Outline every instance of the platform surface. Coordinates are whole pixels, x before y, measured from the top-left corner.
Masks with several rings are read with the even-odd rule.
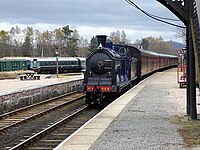
[[[61,76],[58,78],[55,77],[49,78],[49,75],[40,75],[40,80],[28,80],[12,79],[0,80],[0,95],[3,95],[17,92],[22,91],[28,89],[32,89],[40,87],[45,86],[67,82],[76,80],[83,79],[83,74],[79,74],[81,75],[77,75],[71,76],[73,75],[63,77],[63,76],[59,75]]]
[[[179,127],[171,121],[176,115],[184,116],[186,112],[185,106],[186,88],[179,88],[176,75],[176,69],[171,69],[164,72],[159,72],[144,80],[137,85],[108,106],[101,112],[94,117],[78,130],[59,145],[54,150],[108,150],[150,150],[156,149],[163,150],[179,150],[186,149],[182,138],[177,131]],[[197,100],[199,103],[199,96],[197,96]],[[200,111],[198,105],[198,114]]]

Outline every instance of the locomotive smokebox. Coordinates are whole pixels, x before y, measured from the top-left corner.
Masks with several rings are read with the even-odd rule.
[[[107,36],[105,35],[97,35],[96,38],[97,36],[98,45],[99,47],[101,43],[102,47],[105,47],[106,43],[106,40]]]

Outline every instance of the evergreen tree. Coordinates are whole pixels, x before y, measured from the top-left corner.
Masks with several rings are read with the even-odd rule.
[[[89,46],[89,51],[91,52],[95,50],[95,48],[96,50],[98,46],[98,42],[96,37],[94,36],[93,36],[90,41]]]
[[[24,42],[22,46],[22,52],[21,56],[25,56],[26,57],[30,56],[30,48],[31,42],[29,41],[31,41],[29,36],[26,36]]]
[[[141,43],[142,48],[146,50],[150,49],[149,48],[149,43],[148,39],[144,38],[142,38]]]

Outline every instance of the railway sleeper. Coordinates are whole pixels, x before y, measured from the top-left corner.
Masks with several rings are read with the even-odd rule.
[[[59,143],[57,142],[62,142],[64,140],[41,140],[41,142],[54,142]]]
[[[51,135],[51,137],[46,137],[45,140],[52,140],[53,138],[54,140],[60,140],[61,138],[69,136],[71,134],[71,132],[64,135]],[[73,131],[72,131],[73,132]]]
[[[48,150],[52,150],[52,148],[48,147],[43,147],[45,146],[41,147],[32,147],[28,149],[33,150],[45,150],[43,149]]]

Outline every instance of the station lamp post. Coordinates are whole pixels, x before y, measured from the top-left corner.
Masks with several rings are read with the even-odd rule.
[[[59,50],[57,47],[55,51],[56,55],[56,69],[57,79],[58,77],[58,62]]]

